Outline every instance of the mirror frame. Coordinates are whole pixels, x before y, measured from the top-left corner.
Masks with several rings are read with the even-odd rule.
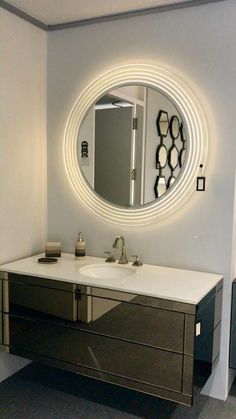
[[[195,95],[182,79],[164,68],[146,64],[132,64],[122,66],[109,70],[98,77],[83,91],[74,105],[70,114],[66,125],[63,150],[66,173],[75,192],[81,202],[92,212],[103,219],[117,224],[129,226],[137,226],[151,224],[169,216],[185,204],[196,189],[196,178],[199,172],[199,165],[202,164],[205,169],[208,146],[208,133],[205,118],[201,107]],[[186,157],[180,173],[176,181],[170,189],[158,199],[137,208],[125,208],[117,206],[105,200],[95,193],[87,182],[79,165],[77,157],[77,139],[80,127],[89,108],[101,97],[111,89],[130,84],[138,84],[153,88],[159,91],[172,101],[179,111],[186,131],[187,145]]]

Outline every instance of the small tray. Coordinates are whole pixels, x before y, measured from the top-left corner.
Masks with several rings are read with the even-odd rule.
[[[58,260],[55,258],[47,257],[43,257],[38,259],[38,263],[43,264],[52,264],[57,263]]]

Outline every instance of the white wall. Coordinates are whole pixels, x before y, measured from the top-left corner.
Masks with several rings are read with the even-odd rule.
[[[1,41],[0,48],[0,78],[1,82],[0,93],[0,122],[1,132],[0,155],[0,197],[1,201],[0,210],[0,264],[24,257],[41,251],[45,242],[45,233],[46,207],[45,203],[46,191],[45,187],[46,169],[46,34],[19,18],[1,9],[0,10]],[[0,382],[28,362],[20,358],[1,353],[0,358]]]
[[[48,39],[48,226],[50,236],[61,238],[63,250],[73,252],[75,235],[81,229],[87,242],[87,250],[89,254],[103,256],[103,251],[109,249],[116,234],[121,233],[125,235],[129,254],[135,253],[141,255],[144,262],[221,273],[225,278],[222,330],[221,358],[213,382],[209,384],[208,392],[212,395],[224,399],[228,391],[228,360],[231,282],[232,278],[231,265],[234,178],[236,150],[235,131],[235,104],[236,90],[235,75],[236,53],[236,28],[235,24],[236,4],[234,0],[222,2],[118,21],[104,23],[50,33]],[[149,227],[127,228],[101,220],[84,208],[75,195],[67,178],[63,160],[63,138],[66,122],[74,102],[85,87],[98,75],[108,69],[124,64],[142,62],[162,65],[170,69],[185,80],[195,92],[204,109],[209,129],[210,144],[207,171],[207,188],[205,193],[195,193],[187,205],[169,219]]]

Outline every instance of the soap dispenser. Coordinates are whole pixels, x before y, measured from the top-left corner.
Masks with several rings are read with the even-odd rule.
[[[80,231],[76,241],[75,246],[75,257],[81,257],[85,256],[85,253],[86,243],[83,238],[81,233]]]

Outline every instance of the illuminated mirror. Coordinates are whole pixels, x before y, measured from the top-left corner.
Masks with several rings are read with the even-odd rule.
[[[80,94],[69,115],[65,129],[64,144],[63,149],[66,175],[79,201],[92,213],[104,220],[121,225],[132,226],[138,226],[153,223],[169,216],[185,204],[194,192],[200,164],[205,168],[208,145],[208,133],[203,111],[192,89],[188,87],[182,79],[164,68],[145,64],[132,64],[111,69],[95,78]],[[152,127],[156,137],[156,141],[151,148],[142,147],[141,170],[138,170],[138,161],[136,157],[136,141],[131,142],[128,160],[133,159],[135,164],[129,166],[129,185],[133,186],[140,173],[145,173],[141,177],[140,188],[126,188],[132,191],[129,195],[127,200],[115,203],[112,199],[96,191],[94,174],[89,180],[89,170],[96,172],[96,167],[91,161],[91,138],[88,133],[90,124],[86,125],[86,120],[95,118],[92,109],[96,106],[103,105],[115,93],[115,97],[112,106],[122,111],[126,107],[132,110],[139,107],[130,98],[119,97],[117,89],[143,88],[146,92],[146,96],[154,94],[166,99],[170,105],[174,107],[174,111],[169,111],[166,104],[160,104],[156,107],[150,107],[151,113],[145,110],[142,124],[144,133],[149,125],[149,115],[152,121]],[[168,113],[169,125],[172,117],[176,116],[167,130],[168,119],[160,119],[161,125],[158,133],[157,118],[160,110]],[[139,124],[135,112],[131,127],[135,132],[135,126]],[[157,154],[157,149],[160,144],[164,144],[167,150],[167,162],[165,166],[166,154],[162,147]],[[113,132],[120,130],[119,123],[113,126]],[[117,179],[120,186],[120,174],[116,173],[113,177]],[[143,142],[148,142],[151,137],[145,134]],[[178,152],[174,148],[173,157],[169,150],[175,146]],[[109,155],[104,148],[104,153],[109,160]],[[93,130],[97,129],[93,121]],[[110,176],[107,170],[106,179]],[[168,175],[164,172],[168,168]],[[165,139],[171,143],[165,143]]]

